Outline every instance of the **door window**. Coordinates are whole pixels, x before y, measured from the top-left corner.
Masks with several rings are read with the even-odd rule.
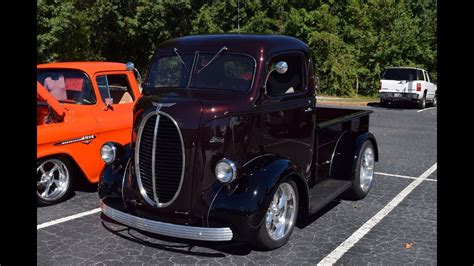
[[[41,83],[52,95],[56,99],[61,103],[65,103],[87,105],[91,105],[96,103],[96,97],[90,80],[84,72],[77,70],[55,69],[57,70],[45,69],[37,70],[37,81]]]
[[[269,69],[266,70],[269,71],[277,62],[282,61],[286,62],[288,66],[288,70],[283,74],[278,73],[277,71],[273,71],[270,75],[267,82],[267,93],[272,96],[278,96],[299,93],[305,91],[305,80],[304,76],[305,72],[304,61],[303,55],[299,53],[291,53],[289,54],[284,54],[276,56],[269,61]]]
[[[118,74],[112,74],[99,76],[96,79],[102,100],[105,104],[107,98],[112,99],[112,104],[120,104],[133,103],[134,99],[133,92],[129,83],[126,75]]]

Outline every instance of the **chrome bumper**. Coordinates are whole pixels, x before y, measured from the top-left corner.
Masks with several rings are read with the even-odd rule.
[[[228,241],[232,239],[233,235],[231,229],[227,227],[223,228],[213,228],[189,226],[166,223],[147,219],[131,215],[127,213],[119,211],[108,206],[101,201],[100,204],[103,214],[116,221],[125,225],[141,230],[162,235],[173,237],[188,239],[210,241]]]

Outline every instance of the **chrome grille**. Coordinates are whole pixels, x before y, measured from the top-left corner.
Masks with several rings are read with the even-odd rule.
[[[153,206],[161,207],[165,207],[172,203],[177,196],[182,185],[184,170],[184,149],[182,136],[175,120],[167,114],[160,111],[147,114],[144,118],[139,129],[137,141],[137,148],[135,157],[137,178],[141,193],[146,201]]]

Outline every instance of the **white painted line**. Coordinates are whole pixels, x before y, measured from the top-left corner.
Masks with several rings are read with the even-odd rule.
[[[429,107],[431,108],[427,108],[419,110],[416,112],[420,112],[432,109],[437,108],[435,107]]]
[[[408,179],[417,179],[420,177],[405,176],[403,175],[391,174],[379,172],[375,172],[376,175],[390,176],[403,178]],[[430,179],[428,178],[424,180],[428,181],[432,181],[437,182],[437,180],[435,179]]]
[[[364,224],[348,238],[317,264],[319,265],[332,265],[336,263],[343,255],[363,237],[376,225],[386,216],[408,195],[423,181],[431,174],[437,169],[437,162],[434,165],[424,172],[421,176],[417,178],[412,182],[396,196],[381,210]]]
[[[85,216],[96,213],[101,211],[101,208],[97,208],[88,211],[65,217],[55,220],[48,222],[43,223],[39,225],[37,225],[37,230],[44,228],[61,223],[79,218]]]

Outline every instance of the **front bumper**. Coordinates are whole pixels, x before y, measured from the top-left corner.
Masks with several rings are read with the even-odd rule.
[[[233,233],[231,229],[227,227],[214,228],[180,225],[162,222],[139,217],[117,210],[107,205],[102,200],[100,204],[103,214],[112,219],[118,222],[131,227],[148,232],[172,237],[196,240],[211,241],[230,241],[233,237]]]

